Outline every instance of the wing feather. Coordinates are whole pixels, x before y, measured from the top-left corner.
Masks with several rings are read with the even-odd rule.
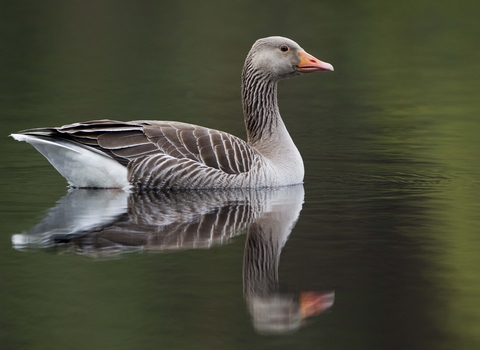
[[[258,157],[257,151],[252,148],[244,141],[230,134],[216,130],[189,124],[176,122],[155,122],[144,128],[144,132],[151,142],[155,144],[164,153],[170,155],[176,158],[187,158],[201,163],[209,167],[221,170],[229,174],[238,174],[249,171],[253,163]]]
[[[104,119],[65,125],[58,128],[46,128],[25,130],[24,133],[42,137],[47,137],[68,140],[82,146],[102,152],[126,166],[136,160],[136,171],[143,167],[152,169],[146,158],[164,155],[168,157],[155,157],[154,166],[159,167],[159,161],[165,161],[163,175],[169,175],[171,171],[166,169],[175,168],[178,172],[178,164],[192,166],[196,163],[204,166],[196,168],[191,180],[192,183],[197,181],[197,172],[208,172],[208,169],[219,170],[227,174],[240,174],[249,171],[254,164],[258,163],[259,157],[258,152],[241,139],[227,133],[186,123],[163,121],[140,121],[124,122]],[[179,164],[177,160],[188,160],[188,162],[181,161]],[[183,171],[182,180],[186,175]],[[142,163],[137,161],[143,159]]]

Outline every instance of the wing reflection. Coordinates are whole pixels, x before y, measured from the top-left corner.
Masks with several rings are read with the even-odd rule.
[[[109,190],[70,190],[46,215],[41,222],[25,233],[13,235],[12,242],[16,249],[27,249],[56,248],[92,257],[106,258],[133,251],[161,251],[205,248],[226,243],[233,237],[247,231],[243,270],[245,299],[256,330],[260,333],[281,333],[298,329],[305,318],[315,315],[329,308],[333,303],[333,292],[322,294],[314,291],[295,293],[281,291],[278,281],[279,256],[301,212],[304,195],[303,185],[282,188],[263,190],[159,192],[133,193]]]

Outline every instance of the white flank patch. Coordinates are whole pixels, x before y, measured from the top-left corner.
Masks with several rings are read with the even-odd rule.
[[[61,175],[65,177],[70,185],[76,187],[124,188],[130,187],[127,176],[127,168],[106,155],[104,155],[93,149],[79,146],[67,141],[43,139],[35,136],[20,134],[10,134],[15,140],[28,142],[37,149],[55,168]]]

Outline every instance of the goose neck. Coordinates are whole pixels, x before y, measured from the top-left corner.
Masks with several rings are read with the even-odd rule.
[[[279,112],[277,98],[277,82],[264,73],[254,69],[247,60],[242,75],[242,97],[243,107],[248,143],[254,145],[269,139],[273,136],[278,128],[284,126]]]
[[[263,296],[268,295],[276,290],[278,286],[278,270],[280,258],[280,254],[282,249],[282,242],[277,241],[278,235],[275,225],[264,227],[260,224],[252,223],[247,232],[247,238],[244,253],[244,266],[243,270],[244,280],[244,293],[247,295],[256,295]]]

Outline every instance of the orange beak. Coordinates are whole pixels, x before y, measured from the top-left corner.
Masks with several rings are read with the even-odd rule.
[[[304,73],[308,73],[318,71],[335,71],[332,65],[328,63],[322,61],[309,54],[302,50],[299,52],[300,62],[297,66],[297,71]]]

